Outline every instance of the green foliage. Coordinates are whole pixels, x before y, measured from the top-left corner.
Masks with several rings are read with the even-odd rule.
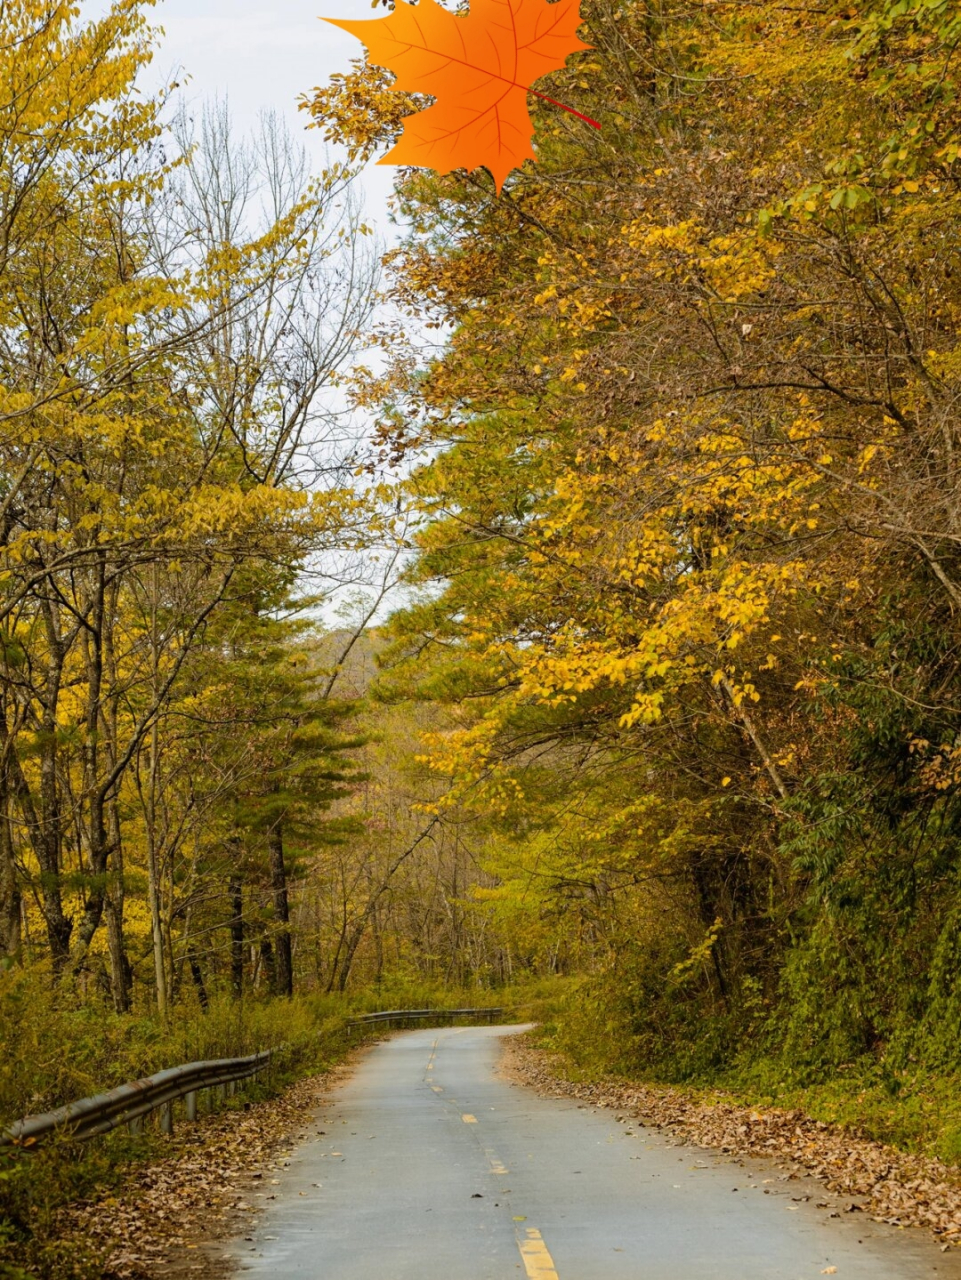
[[[583,1074],[612,1074],[677,1082],[709,1080],[728,1061],[743,1018],[701,991],[696,996],[671,979],[671,958],[683,955],[678,948],[669,956],[654,947],[634,947],[620,955],[616,968],[572,981],[556,1006],[546,1042],[568,1056]]]
[[[0,974],[0,1036],[6,1049],[0,1060],[0,1123],[53,1109],[68,1102],[182,1062],[239,1055],[285,1044],[293,1061],[302,1056],[317,1037],[317,1027],[340,1010],[335,998],[307,997],[293,1003],[251,999],[238,1002],[215,995],[205,1016],[195,1009],[179,1006],[167,1025],[155,1014],[119,1015],[101,1001],[81,1002],[61,988],[51,987],[42,970],[12,971]]]
[[[954,1164],[961,1164],[961,1075],[914,1064],[895,1070],[869,1057],[853,1062],[817,1082],[800,1079],[784,1056],[745,1058],[735,1067],[715,1077],[710,1087],[720,1087],[745,1104],[803,1111],[816,1119],[847,1127],[903,1149],[937,1157]]]

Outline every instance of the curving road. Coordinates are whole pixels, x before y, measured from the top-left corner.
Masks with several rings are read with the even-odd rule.
[[[587,1109],[571,1100],[544,1099],[495,1075],[500,1038],[521,1027],[414,1030],[374,1046],[317,1118],[318,1136],[300,1146],[252,1236],[231,1248],[240,1276],[280,1280],[646,1280],[805,1280],[827,1274],[846,1280],[961,1279],[961,1257],[941,1253],[924,1234],[882,1227],[857,1214],[835,1216],[837,1199],[809,1180],[782,1181],[776,1164],[706,1155],[701,1149],[676,1147],[638,1126],[618,1124],[610,1111]]]

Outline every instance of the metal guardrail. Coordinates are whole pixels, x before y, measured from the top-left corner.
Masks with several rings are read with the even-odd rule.
[[[354,1027],[404,1021],[422,1021],[430,1019],[444,1020],[462,1016],[486,1017],[491,1024],[496,1017],[503,1015],[504,1011],[502,1007],[493,1008],[394,1010],[373,1013],[359,1016],[347,1020],[346,1029],[348,1037]]]
[[[186,1099],[186,1119],[196,1120],[198,1090],[206,1088],[219,1088],[232,1093],[236,1082],[255,1076],[270,1064],[271,1050],[245,1057],[196,1062],[177,1066],[95,1096],[85,1098],[44,1114],[27,1117],[0,1133],[0,1146],[28,1148],[54,1136],[84,1139],[106,1132],[126,1123],[136,1132],[142,1128],[143,1117],[155,1109],[161,1108],[161,1130],[167,1134],[173,1132],[173,1102],[182,1097]]]
[[[269,1065],[273,1051],[265,1051],[247,1057],[223,1059],[183,1064],[43,1114],[26,1117],[0,1132],[0,1148],[13,1147],[28,1149],[51,1137],[60,1136],[76,1140],[87,1139],[126,1124],[136,1133],[142,1129],[143,1117],[160,1108],[162,1133],[173,1133],[173,1102],[185,1098],[187,1121],[196,1121],[198,1090],[216,1088],[232,1091],[236,1082],[255,1076]],[[459,1017],[485,1018],[491,1023],[505,1011],[499,1008],[393,1010],[371,1013],[346,1020],[346,1030],[348,1037],[353,1027],[401,1021],[450,1020]]]

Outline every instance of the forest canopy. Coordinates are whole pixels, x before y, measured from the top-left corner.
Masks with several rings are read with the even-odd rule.
[[[673,1080],[715,1080],[735,1071],[816,1082],[859,1070],[892,1086],[908,1071],[957,1072],[961,1001],[961,506],[959,502],[961,13],[951,0],[772,3],[762,0],[583,0],[580,50],[530,98],[537,156],[512,172],[397,170],[394,244],[377,264],[354,195],[356,172],[394,146],[405,116],[426,104],[366,59],[303,98],[304,117],[341,155],[315,176],[276,121],[243,142],[221,110],[185,117],[173,85],[150,97],[136,89],[156,43],[139,0],[118,0],[103,17],[39,0],[0,11],[0,1013],[42,988],[48,1011],[100,1010],[167,1028],[311,991],[371,1001],[394,990],[494,989],[534,980],[552,990],[551,1033],[583,1063]],[[371,578],[357,615],[334,627],[322,609],[345,556]],[[24,1075],[2,1098],[9,1109],[66,1102],[73,1077],[54,1072],[31,1092]]]
[[[450,333],[442,352],[419,359],[398,326],[391,368],[356,382],[357,400],[379,416],[383,453],[410,466],[405,492],[421,518],[411,578],[423,595],[393,620],[392,690],[446,708],[454,723],[428,736],[424,756],[449,788],[442,805],[469,809],[489,835],[480,863],[495,882],[474,891],[496,930],[530,940],[528,963],[577,975],[592,997],[570,1005],[587,1056],[606,1043],[618,1066],[684,1078],[770,1052],[812,1077],[863,1061],[895,1071],[921,1059],[956,1068],[959,1018],[959,553],[957,431],[959,360],[959,8],[946,0],[805,4],[585,0],[582,51],[538,87],[601,124],[600,132],[534,98],[537,159],[510,175],[499,198],[488,173],[403,171],[397,197],[410,234],[388,259],[391,297],[410,319]],[[361,61],[308,102],[316,124],[362,159],[379,155],[418,100],[390,89],[390,75]]]

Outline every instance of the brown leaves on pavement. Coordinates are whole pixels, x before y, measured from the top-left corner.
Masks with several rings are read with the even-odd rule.
[[[613,1107],[629,1113],[653,1129],[667,1128],[677,1141],[736,1155],[769,1156],[792,1162],[797,1171],[815,1176],[836,1194],[863,1198],[863,1204],[850,1203],[850,1211],[863,1210],[876,1220],[898,1226],[924,1226],[945,1246],[961,1243],[961,1171],[937,1159],[911,1155],[838,1126],[817,1121],[799,1111],[757,1110],[722,1099],[702,1100],[671,1087],[609,1081],[578,1083],[564,1078],[562,1056],[534,1048],[523,1036],[506,1038],[502,1069],[509,1078],[533,1087],[544,1096],[576,1097],[600,1108]]]
[[[81,1239],[106,1255],[104,1280],[157,1280],[161,1277],[183,1280],[215,1280],[228,1272],[223,1249],[216,1241],[243,1234],[261,1207],[275,1194],[293,1144],[309,1135],[313,1113],[341,1073],[339,1069],[299,1081],[275,1099],[250,1104],[248,1109],[220,1112],[193,1125],[181,1120],[169,1142],[169,1155],[133,1168],[120,1193],[101,1200],[74,1204],[63,1210],[58,1224],[61,1237]]]

